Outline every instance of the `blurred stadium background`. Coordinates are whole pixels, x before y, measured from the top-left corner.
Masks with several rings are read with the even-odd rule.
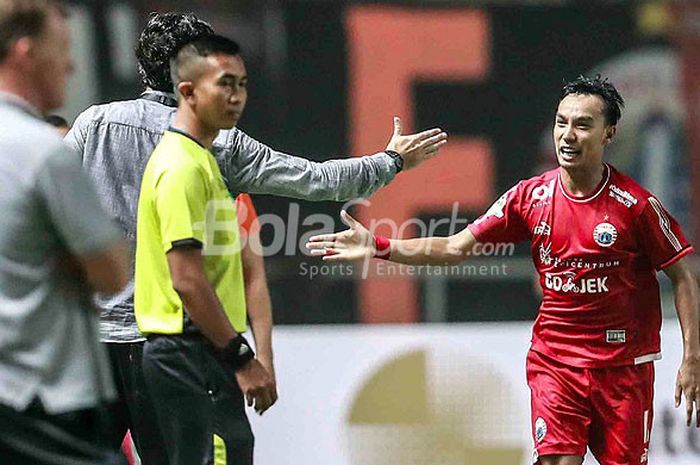
[[[391,187],[370,198],[371,206],[353,209],[362,219],[470,220],[515,182],[553,164],[549,131],[561,81],[583,73],[602,72],[619,87],[629,103],[609,159],[656,193],[697,244],[700,163],[700,1],[547,0],[355,1],[315,0],[99,0],[70,2],[76,73],[71,82],[68,104],[60,113],[70,120],[90,104],[135,97],[142,90],[132,54],[136,39],[150,11],[192,11],[241,43],[250,78],[248,105],[240,127],[254,137],[278,149],[316,160],[382,150],[391,132],[391,115],[400,114],[408,131],[438,126],[448,131],[452,141],[439,157],[414,172],[401,174]],[[341,204],[300,202],[265,196],[253,196],[260,214],[282,217],[286,227],[282,238],[272,222],[263,226],[263,241],[277,251],[266,259],[276,323],[275,339],[281,403],[256,424],[258,463],[390,464],[501,465],[528,463],[530,448],[527,393],[523,368],[530,322],[535,318],[538,301],[527,246],[518,247],[514,256],[474,259],[485,272],[389,277],[360,278],[360,271],[325,267],[299,250],[308,232],[318,228],[309,215],[321,213],[337,219]],[[666,321],[666,359],[659,365],[652,463],[699,463],[700,434],[681,429],[682,413],[670,410],[674,371],[679,358],[677,322]],[[359,326],[354,323],[436,323],[431,325]],[[669,301],[663,311],[673,318],[673,307]],[[404,235],[416,235],[419,230],[406,228]],[[447,225],[436,230],[446,235]]]

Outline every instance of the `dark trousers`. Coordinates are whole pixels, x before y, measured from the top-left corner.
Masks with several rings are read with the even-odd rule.
[[[227,370],[213,357],[210,346],[201,335],[169,335],[152,337],[145,344],[143,354],[143,367],[145,379],[156,410],[158,420],[167,448],[170,465],[189,465],[207,463],[238,465],[253,465],[253,435],[245,411],[244,399],[233,373]]]
[[[113,418],[113,428],[110,435],[112,447],[120,447],[127,430],[131,430],[131,436],[143,465],[168,465],[168,461],[165,446],[157,421],[154,407],[147,390],[142,368],[142,357],[144,342],[133,343],[106,343],[112,367],[114,380],[117,388],[119,399],[110,411]]]
[[[104,422],[105,416],[103,412],[97,409],[88,409],[53,415],[46,413],[38,400],[24,411],[19,412],[7,406],[0,404],[0,464],[5,465],[119,465],[126,464],[124,457],[118,452],[118,448],[109,448]]]

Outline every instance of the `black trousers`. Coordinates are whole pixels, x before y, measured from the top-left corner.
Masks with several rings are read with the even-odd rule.
[[[233,373],[225,369],[213,356],[211,347],[201,334],[188,335],[151,336],[144,346],[143,357],[144,376],[155,408],[168,453],[170,465],[188,465],[206,463],[237,465],[252,465],[254,439],[245,411],[244,399]]]
[[[106,343],[108,351],[119,398],[118,402],[111,408],[110,412],[113,419],[113,427],[110,433],[111,446],[119,448],[127,430],[131,430],[131,436],[143,465],[169,465],[164,442],[159,428],[154,407],[147,390],[142,367],[142,357],[144,342],[133,343]]]
[[[105,429],[105,413],[97,409],[88,409],[53,415],[47,414],[37,399],[26,411],[19,412],[7,406],[0,404],[0,464],[5,465],[125,465],[126,461],[116,448],[110,448]]]

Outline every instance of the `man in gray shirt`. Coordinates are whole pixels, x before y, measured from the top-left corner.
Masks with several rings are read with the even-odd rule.
[[[66,142],[82,154],[84,167],[95,181],[103,204],[118,221],[133,248],[135,240],[138,195],[144,168],[151,153],[170,124],[177,105],[170,76],[169,59],[180,44],[213,32],[210,25],[190,14],[153,14],[140,37],[136,51],[140,72],[147,90],[138,99],[93,106],[78,116],[72,129],[66,137]],[[395,131],[386,151],[368,156],[317,163],[274,150],[236,128],[220,133],[212,149],[231,192],[265,193],[309,200],[344,200],[368,196],[391,181],[401,169],[409,169],[434,156],[446,141],[447,135],[438,128],[413,135],[400,135],[400,121],[395,121]],[[144,338],[139,333],[133,314],[133,280],[121,294],[99,300],[102,308],[101,337],[108,346],[121,399],[124,403],[119,420],[123,425],[122,432],[129,428],[144,465],[164,464],[163,448],[153,417],[152,408],[145,394],[140,362]],[[118,442],[122,439],[118,433],[113,439]]]
[[[98,341],[97,312],[88,298],[93,290],[109,293],[120,291],[128,281],[127,249],[117,228],[102,209],[91,182],[81,168],[80,159],[63,142],[53,127],[43,121],[43,113],[63,105],[65,79],[72,67],[69,56],[69,37],[63,9],[59,2],[50,0],[0,0],[0,122],[0,236],[0,432],[0,464],[106,464],[110,456],[98,431],[100,404],[116,396],[104,347]],[[75,274],[67,271],[67,263],[74,263]]]

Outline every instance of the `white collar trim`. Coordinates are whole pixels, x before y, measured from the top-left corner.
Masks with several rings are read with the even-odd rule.
[[[576,203],[585,203],[590,201],[594,199],[600,195],[605,189],[610,179],[611,175],[611,170],[609,166],[605,163],[604,165],[605,169],[604,177],[604,181],[598,191],[594,194],[589,197],[579,198],[573,197],[567,193],[562,184],[560,171],[557,175],[558,185],[563,195],[569,200]]]

